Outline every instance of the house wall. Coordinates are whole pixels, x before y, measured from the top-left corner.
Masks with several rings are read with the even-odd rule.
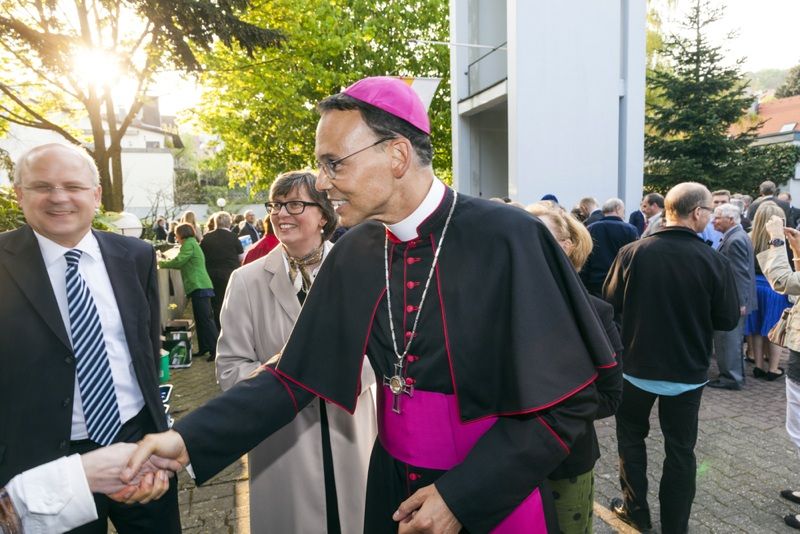
[[[170,151],[164,148],[164,135],[132,127],[124,137],[122,142],[123,150],[122,160],[123,170],[123,193],[125,210],[147,213],[158,199],[159,206],[172,206],[174,195],[174,159]],[[4,138],[0,138],[0,147],[8,151],[14,162],[29,148],[48,143],[66,143],[63,137],[53,132],[14,125],[11,125],[8,133]],[[5,171],[0,171],[0,185],[10,185],[11,180]],[[145,148],[148,142],[159,143],[160,148]]]
[[[455,186],[467,193],[487,196],[481,187],[488,172],[497,177],[505,173],[509,197],[528,205],[548,192],[556,195],[564,206],[572,207],[581,196],[595,196],[601,202],[614,195],[622,198],[631,209],[636,209],[641,198],[643,157],[645,36],[645,0],[564,0],[557,2],[532,2],[528,0],[506,0],[505,29],[495,16],[477,24],[470,12],[481,14],[499,3],[495,0],[451,0],[451,42],[496,45],[480,39],[484,35],[507,34],[507,81],[476,94],[467,66],[481,49],[453,45],[451,60],[453,92],[453,153]],[[506,121],[496,120],[495,134],[507,129],[506,143],[487,140],[489,111],[505,109]],[[489,21],[497,25],[492,33],[484,27]],[[485,153],[493,143],[495,153],[490,157]]]

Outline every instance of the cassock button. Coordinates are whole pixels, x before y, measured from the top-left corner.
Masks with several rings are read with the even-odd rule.
[[[418,310],[418,307],[412,305],[408,305],[406,308],[406,312],[408,313],[412,313]]]
[[[414,481],[415,481],[421,478],[421,475],[416,473],[410,473],[408,476],[409,480]]]
[[[405,337],[407,338],[411,338],[414,334],[410,331],[406,331],[405,333]]]
[[[413,355],[408,355],[407,357],[407,361],[410,363],[412,363],[418,360],[419,360],[419,356]]]
[[[405,380],[405,381],[407,385],[411,385],[415,384],[415,379],[411,377],[407,377]]]
[[[414,264],[418,258],[410,257],[406,259],[408,265]]]
[[[413,289],[419,286],[420,284],[420,282],[412,281],[410,281],[406,283],[406,287],[409,289]]]

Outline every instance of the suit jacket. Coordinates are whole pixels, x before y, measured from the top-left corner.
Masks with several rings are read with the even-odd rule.
[[[200,245],[205,257],[205,264],[208,275],[213,279],[221,278],[227,280],[232,272],[241,265],[239,257],[244,251],[241,242],[234,233],[226,229],[218,229],[206,234]]]
[[[315,397],[311,403],[300,410],[294,420],[254,448],[249,455],[250,489],[250,520],[252,533],[291,532],[298,534],[324,533],[326,524],[321,431],[320,399]],[[216,366],[219,383],[224,391],[247,378],[255,369],[281,351],[293,328],[301,307],[285,268],[281,249],[277,248],[264,257],[235,271],[231,277],[221,313],[222,333],[218,342]],[[374,373],[366,361],[362,371],[362,388],[354,417],[332,403],[327,403],[326,408],[342,532],[362,532],[368,462],[377,431],[373,393]]]
[[[723,236],[720,246],[718,250],[722,255],[728,258],[735,280],[740,306],[745,306],[747,313],[757,308],[754,261],[754,251],[751,241],[741,226],[737,224],[728,234]]]
[[[588,226],[588,229],[593,241],[593,247],[592,251],[579,275],[591,293],[596,286],[598,295],[611,265],[615,258],[620,248],[638,239],[638,235],[635,227],[616,216],[604,216],[602,219]]]
[[[646,237],[651,235],[655,232],[663,227],[664,221],[664,212],[662,211],[650,220],[647,225],[641,236],[642,237]]]
[[[630,214],[629,218],[628,223],[634,226],[637,230],[637,235],[640,236],[644,230],[645,226],[645,219],[644,215],[641,211],[637,209]]]
[[[76,361],[35,235],[30,227],[24,226],[16,230],[0,234],[0,339],[0,487],[17,473],[67,454],[69,449],[76,370]],[[160,352],[160,325],[155,253],[151,245],[137,239],[104,232],[94,232],[114,291],[134,369],[148,411],[159,431],[166,429],[166,421],[158,389],[158,367]]]
[[[600,209],[596,209],[588,215],[587,219],[583,222],[585,226],[589,227],[589,225],[602,219],[603,217],[602,211]]]
[[[252,238],[252,243],[256,243],[259,240],[260,236],[254,225],[247,223],[247,221],[243,221],[238,235],[241,236],[248,235]]]
[[[788,202],[781,200],[774,196],[767,196],[765,197],[761,197],[752,202],[748,209],[747,218],[752,221],[759,206],[766,201],[770,201],[776,204],[783,209],[787,223],[791,221],[791,207]]]

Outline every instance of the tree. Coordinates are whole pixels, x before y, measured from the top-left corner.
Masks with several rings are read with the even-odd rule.
[[[441,77],[442,81],[431,108],[435,168],[438,175],[447,179],[451,173],[449,78],[449,49],[445,46],[410,44],[413,39],[446,41],[449,33],[447,0],[396,0],[381,2],[370,0],[309,0],[301,10],[293,0],[263,0],[253,6],[246,19],[250,22],[279,30],[287,39],[281,50],[263,49],[250,58],[238,50],[215,49],[203,57],[210,68],[201,77],[205,91],[196,115],[201,127],[220,136],[223,149],[219,156],[229,163],[228,177],[235,183],[254,186],[253,191],[264,190],[280,172],[314,166],[314,133],[318,117],[313,106],[320,100],[367,75],[395,75]]]
[[[782,85],[776,90],[775,95],[778,98],[783,98],[800,95],[800,65],[797,65],[790,70],[786,79]]]
[[[751,103],[751,98],[747,93],[747,84],[740,71],[741,59],[732,66],[722,65],[723,55],[721,47],[711,45],[706,36],[707,27],[719,19],[722,10],[711,8],[708,1],[695,0],[683,27],[692,34],[687,37],[674,34],[666,39],[663,54],[670,68],[650,71],[648,80],[651,87],[661,97],[647,109],[646,121],[648,126],[645,141],[645,181],[650,189],[665,190],[680,182],[691,180],[703,183],[713,189],[723,188],[751,190],[752,181],[749,175],[745,156],[753,139],[758,125],[755,121],[742,122],[737,134],[729,134],[730,126],[740,121]]]
[[[279,44],[283,37],[278,32],[243,21],[239,13],[249,5],[246,0],[0,0],[0,121],[56,132],[72,143],[82,145],[86,139],[83,133],[75,128],[75,117],[85,113],[90,121],[90,151],[99,168],[103,190],[103,203],[108,210],[121,211],[123,207],[122,138],[143,105],[148,87],[159,69],[203,70],[197,54],[215,44],[221,47],[234,47],[250,55],[261,47]],[[113,89],[119,80],[127,80],[134,95],[119,112],[120,97]]]

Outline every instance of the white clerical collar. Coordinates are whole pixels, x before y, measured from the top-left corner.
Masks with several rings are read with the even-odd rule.
[[[434,178],[431,186],[426,196],[421,203],[408,217],[397,223],[386,226],[392,234],[400,240],[404,242],[412,240],[418,237],[417,228],[424,221],[438,208],[446,192],[446,186],[438,179]]]

